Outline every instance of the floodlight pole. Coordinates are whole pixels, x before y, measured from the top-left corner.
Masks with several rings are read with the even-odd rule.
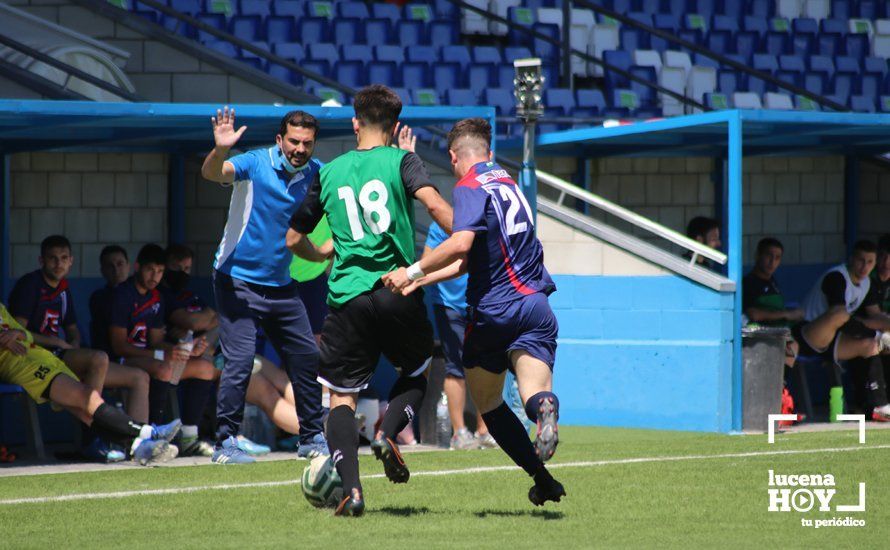
[[[537,188],[534,155],[535,131],[537,119],[543,114],[542,93],[542,87],[544,79],[541,69],[541,60],[536,58],[514,60],[514,65],[516,76],[514,80],[514,92],[517,102],[517,115],[524,125],[522,158],[520,174],[520,186],[532,210],[533,218],[536,223],[537,206],[536,202]]]

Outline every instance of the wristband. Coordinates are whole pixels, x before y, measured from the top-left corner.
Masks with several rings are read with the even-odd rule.
[[[160,361],[164,361],[164,359],[165,355],[164,350],[158,349],[159,350],[154,350],[154,359]]]
[[[421,270],[419,261],[406,268],[408,280],[413,282],[421,278],[426,274]]]

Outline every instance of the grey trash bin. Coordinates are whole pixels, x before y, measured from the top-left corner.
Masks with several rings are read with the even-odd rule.
[[[763,327],[744,327],[742,332],[743,375],[742,402],[743,413],[742,431],[765,432],[768,428],[768,414],[781,414],[781,400],[782,394],[785,351],[785,342],[791,332],[785,328]]]

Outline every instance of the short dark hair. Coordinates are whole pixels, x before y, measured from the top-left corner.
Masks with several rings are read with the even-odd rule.
[[[71,249],[71,245],[69,240],[65,237],[61,235],[51,235],[42,240],[40,250],[41,256],[45,256],[49,251],[50,249],[57,248],[67,248],[70,253]]]
[[[386,131],[391,130],[397,122],[402,109],[402,102],[397,93],[389,87],[379,84],[373,84],[358,91],[354,97],[353,104],[356,118],[361,126],[371,126]]]
[[[763,253],[769,248],[778,248],[784,252],[784,247],[782,243],[778,239],[771,237],[767,237],[762,239],[758,242],[756,252],[758,256]]]
[[[469,118],[458,121],[449,132],[447,138],[447,146],[449,150],[455,150],[455,142],[463,138],[468,138],[472,141],[472,145],[480,148],[484,148],[484,152],[490,151],[491,136],[492,130],[490,123],[486,120],[482,118]]]
[[[168,246],[165,252],[166,261],[179,261],[187,259],[194,259],[194,253],[192,249],[185,245],[177,243],[173,243]]]
[[[278,135],[283,136],[287,133],[288,126],[292,126],[305,128],[313,130],[315,136],[316,136],[320,128],[318,121],[313,115],[300,110],[295,110],[287,113],[281,120]]]
[[[129,261],[128,255],[125,249],[117,244],[104,246],[100,253],[99,257],[100,265],[106,258],[106,257],[116,253],[122,254],[124,256],[125,260]]]
[[[151,243],[143,246],[140,250],[137,256],[137,263],[142,267],[151,264],[159,265],[163,266],[166,265],[166,259],[164,249],[156,244]]]
[[[714,229],[719,229],[720,225],[716,219],[702,216],[698,216],[690,220],[687,226],[686,233],[689,238],[694,239],[698,237],[704,238],[707,233]]]
[[[856,241],[853,247],[853,252],[877,253],[877,247],[873,241],[867,240],[860,240]]]
[[[879,253],[890,254],[890,234],[883,234],[878,240],[877,246]]]

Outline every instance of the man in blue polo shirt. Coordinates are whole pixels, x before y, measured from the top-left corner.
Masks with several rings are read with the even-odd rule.
[[[220,342],[225,363],[220,382],[217,411],[218,423],[216,450],[211,458],[214,463],[233,464],[254,462],[252,458],[238,448],[236,437],[243,417],[246,391],[253,367],[257,326],[261,326],[281,357],[294,389],[300,432],[298,455],[310,458],[328,453],[322,422],[321,386],[317,381],[318,349],[307,314],[289,270],[292,255],[284,245],[289,219],[299,206],[322,164],[312,156],[319,126],[315,117],[301,111],[291,111],[282,118],[275,146],[251,151],[226,160],[227,155],[247,128],[234,128],[234,111],[225,107],[212,118],[215,146],[203,163],[202,174],[205,179],[233,186],[228,219],[215,261],[213,279],[220,324]],[[329,254],[334,250],[327,242]]]

